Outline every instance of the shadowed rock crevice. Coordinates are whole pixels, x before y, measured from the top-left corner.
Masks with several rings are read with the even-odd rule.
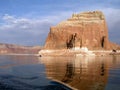
[[[71,38],[66,41],[67,49],[70,49],[75,47],[75,41],[77,34],[78,33],[73,34],[69,37]]]
[[[104,48],[105,36],[103,36],[101,42],[101,47]]]

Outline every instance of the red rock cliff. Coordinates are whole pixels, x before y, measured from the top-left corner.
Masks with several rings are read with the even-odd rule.
[[[63,49],[67,48],[82,47],[87,47],[89,49],[110,49],[111,47],[108,38],[108,31],[107,26],[104,15],[103,14],[101,11],[95,11],[91,12],[85,12],[78,14],[73,14],[72,17],[67,20],[62,22],[55,26],[50,28],[50,31],[46,40],[44,49]]]

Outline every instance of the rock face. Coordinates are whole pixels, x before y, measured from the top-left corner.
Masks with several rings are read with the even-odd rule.
[[[96,49],[111,49],[111,45],[108,39],[108,31],[107,26],[104,15],[103,14],[101,11],[95,11],[91,12],[85,12],[78,14],[73,14],[72,17],[67,20],[62,22],[57,25],[50,28],[50,31],[46,40],[44,48],[47,49],[60,49],[75,48],[86,47],[91,50]]]

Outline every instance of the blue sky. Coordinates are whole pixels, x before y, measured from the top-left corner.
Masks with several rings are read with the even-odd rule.
[[[45,40],[48,34],[50,26],[53,26],[57,24],[61,21],[65,20],[70,17],[74,13],[79,13],[85,11],[101,10],[105,15],[108,26],[109,32],[109,36],[110,40],[116,43],[118,43],[120,44],[120,20],[120,0],[0,0],[0,43],[8,43],[24,45],[30,45],[28,46],[35,45],[44,45]]]

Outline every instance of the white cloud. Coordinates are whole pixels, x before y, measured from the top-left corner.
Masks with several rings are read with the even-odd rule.
[[[47,32],[47,33],[49,32],[49,28],[54,25],[55,25],[61,21],[67,19],[70,15],[71,17],[72,12],[68,12],[70,11],[66,12],[58,12],[54,13],[54,15],[47,16],[43,16],[35,18],[30,18],[20,17],[16,17],[11,15],[5,14],[2,18],[2,19],[4,23],[5,24],[1,24],[0,26],[0,30],[13,30],[11,31],[18,30],[16,31],[21,30],[23,30],[21,31],[26,30],[28,31],[25,31],[30,33],[31,32],[33,34],[40,34],[40,33],[42,34]]]
[[[0,23],[0,32],[1,30],[0,37],[0,42],[11,43],[15,43],[19,44],[28,45],[40,44],[44,45],[42,44],[44,43],[49,31],[50,27],[51,26],[55,25],[62,20],[65,20],[65,17],[68,17],[66,16],[71,14],[65,13],[59,13],[61,14],[56,13],[56,14],[49,16],[45,16],[34,18],[18,17],[6,14],[4,15],[0,21],[1,25]]]
[[[26,45],[24,44],[28,45],[41,44],[39,43],[43,44],[47,35],[47,34],[49,31],[50,26],[52,26],[53,22],[52,22],[48,20],[39,18],[40,19],[33,19],[21,17],[17,17],[6,14],[5,14],[0,21],[1,21],[0,23],[3,23],[1,24],[0,25],[0,40],[1,42],[10,43],[16,43]]]
[[[28,32],[32,32],[33,34],[37,32],[37,34],[39,30],[39,33],[43,33],[44,30],[42,30],[47,28],[45,27],[50,27],[48,26],[53,25],[51,24],[53,23],[48,20],[34,19],[25,18],[21,17],[16,18],[16,17],[6,14],[5,14],[2,19],[3,19],[4,22],[5,23],[0,26],[0,30],[28,30]]]
[[[15,20],[15,18],[14,17],[7,14],[5,14],[2,19],[8,22],[16,21]]]

